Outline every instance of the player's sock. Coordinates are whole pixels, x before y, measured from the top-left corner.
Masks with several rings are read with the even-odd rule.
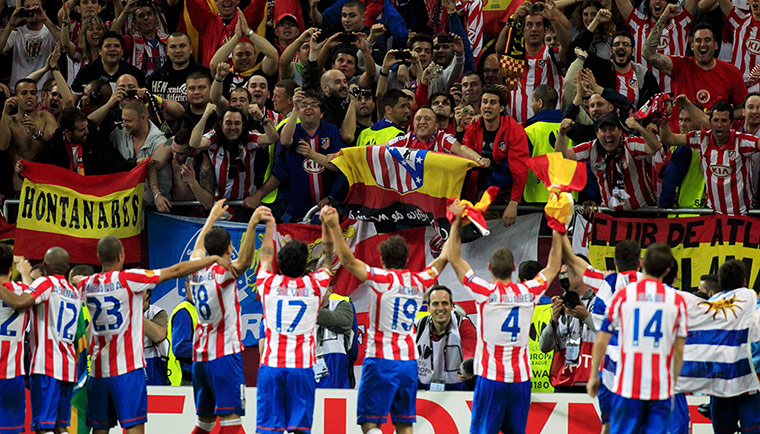
[[[192,434],[210,434],[210,433],[213,429],[215,425],[215,422],[207,422],[197,421],[197,425],[196,426],[192,432]]]
[[[240,418],[232,419],[220,420],[220,434],[244,434],[245,432],[242,426],[242,422]]]

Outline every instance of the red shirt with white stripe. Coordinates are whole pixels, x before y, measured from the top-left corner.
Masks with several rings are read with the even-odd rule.
[[[643,81],[645,77],[639,77],[636,73],[635,68],[631,67],[627,73],[623,74],[616,71],[615,73],[616,81],[616,86],[615,90],[620,94],[628,98],[634,107],[638,107],[640,93],[638,85],[639,81]]]
[[[327,291],[331,276],[328,268],[322,268],[303,277],[293,278],[260,269],[257,275],[257,287],[261,297],[265,320],[265,343],[261,364],[271,367],[286,368],[311,368],[315,362],[315,337],[317,316],[322,299]]]
[[[558,64],[559,48],[549,49],[544,45],[541,50],[534,56],[530,56],[526,51],[526,62],[524,72],[517,89],[510,91],[510,114],[517,122],[524,125],[528,119],[534,116],[530,103],[532,94],[536,86],[543,84],[549,85],[556,90],[558,95],[561,94],[561,90],[563,78],[562,70]]]
[[[405,135],[392,138],[388,143],[388,146],[413,148],[414,149],[428,150],[443,153],[452,153],[451,148],[456,141],[456,138],[452,135],[438,128],[433,135],[425,141],[421,140],[417,137],[415,132],[410,132]]]
[[[628,399],[645,400],[661,400],[670,398],[673,394],[675,378],[672,372],[674,345],[677,337],[687,338],[687,316],[685,299],[673,289],[656,280],[646,278],[628,286],[623,290],[617,292],[608,308],[601,330],[610,333],[614,330],[619,330],[618,341],[620,348],[620,359],[617,365],[613,392]]]
[[[27,291],[34,296],[34,305],[31,309],[31,319],[32,329],[30,343],[32,351],[32,373],[50,376],[61,381],[72,382],[77,381],[76,370],[76,351],[74,343],[78,319],[82,304],[81,292],[70,284],[63,275],[40,277],[31,284]]]
[[[24,363],[24,336],[29,320],[28,309],[13,309],[0,300],[0,379],[11,379],[25,374]],[[17,295],[21,295],[28,287],[20,282],[3,282],[3,286]]]
[[[254,162],[257,150],[266,146],[259,145],[258,141],[262,134],[254,131],[249,131],[244,145],[240,147],[239,160],[230,162],[229,152],[224,147],[219,145],[216,135],[216,131],[212,129],[203,135],[212,143],[207,150],[213,166],[216,178],[215,199],[224,199],[241,200],[254,193],[256,189],[254,182]]]
[[[528,349],[531,320],[535,304],[548,288],[545,276],[540,273],[532,280],[521,283],[490,282],[475,275],[471,268],[466,274],[463,285],[475,299],[477,314],[477,331],[478,337],[475,355],[474,373],[490,380],[511,383],[529,381],[531,377],[531,369]]]
[[[731,63],[738,68],[742,75],[744,81],[746,82],[753,68],[760,64],[760,22],[754,19],[752,14],[741,11],[735,7],[733,7],[730,14],[727,18],[730,25],[729,30],[732,34],[733,47],[731,59]],[[760,83],[756,83],[748,88],[748,92],[755,92],[760,91]]]
[[[124,271],[111,271],[95,274],[80,282],[79,286],[85,296],[88,309],[92,317],[89,342],[89,353],[91,357],[91,375],[98,378],[114,377],[145,367],[143,340],[144,333],[143,322],[143,308],[144,292],[153,288],[159,283],[160,270],[129,269]]]
[[[366,357],[403,361],[413,360],[417,358],[415,339],[414,319],[422,301],[425,290],[433,285],[438,279],[439,271],[433,267],[429,267],[419,272],[413,272],[406,270],[385,269],[367,266],[367,283],[371,290],[369,308],[369,323],[366,336],[367,342]]]
[[[689,33],[693,20],[693,16],[685,8],[681,8],[681,13],[671,18],[660,36],[657,52],[664,55],[673,56],[685,56],[687,47]],[[654,24],[647,13],[642,12],[634,8],[628,18],[626,24],[635,39],[634,61],[649,67],[663,91],[667,93],[671,91],[671,77],[661,73],[656,69],[649,66],[643,56],[643,48]],[[672,73],[672,77],[677,76]],[[674,91],[675,95],[679,94]]]
[[[646,141],[640,137],[629,137],[622,135],[625,162],[622,172],[625,185],[625,190],[631,197],[615,208],[617,210],[631,210],[646,206],[656,206],[656,198],[654,192],[654,184],[651,179],[650,156],[646,151]],[[602,206],[610,206],[614,185],[611,170],[604,161],[603,150],[597,139],[577,145],[572,148],[575,153],[577,161],[585,161],[590,164],[599,184],[602,200]]]
[[[240,307],[237,291],[236,279],[230,271],[219,265],[213,264],[206,268],[198,271],[190,276],[190,287],[198,316],[198,320],[193,339],[193,361],[200,362],[211,361],[224,356],[239,353],[243,348],[241,341]]]
[[[687,146],[698,150],[702,156],[702,167],[705,178],[706,192],[708,206],[713,209],[716,213],[734,215],[744,215],[750,209],[754,194],[751,186],[752,156],[759,151],[758,146],[760,139],[752,135],[731,130],[728,143],[722,147],[716,145],[711,131],[700,130],[686,133]]]

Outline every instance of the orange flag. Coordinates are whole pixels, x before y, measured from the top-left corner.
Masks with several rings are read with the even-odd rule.
[[[468,219],[464,221],[473,224],[484,237],[490,234],[490,232],[487,228],[486,220],[484,215],[491,203],[492,203],[498,192],[499,188],[495,186],[490,186],[483,194],[479,202],[473,204],[467,200],[461,200],[460,204],[466,206],[462,217]],[[448,207],[457,199],[453,198],[449,198],[447,201],[447,206],[446,217],[450,222],[454,220],[455,216]]]
[[[555,152],[531,158],[528,162],[529,167],[534,171],[538,179],[542,181],[550,193],[545,210],[549,227],[563,233],[567,232],[566,226],[572,219],[574,211],[574,201],[570,192],[582,190],[587,182],[585,163],[564,159],[560,152]]]

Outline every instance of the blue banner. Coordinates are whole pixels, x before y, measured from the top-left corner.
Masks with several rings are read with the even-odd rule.
[[[189,259],[197,237],[206,219],[154,213],[147,213],[149,260],[149,266],[153,269],[165,268]],[[258,262],[258,252],[264,232],[264,225],[259,225],[256,230],[256,247],[257,251],[250,269],[237,280],[238,293],[241,309],[241,325],[242,341],[245,346],[257,345],[259,337],[259,330],[262,313],[262,305],[257,299],[255,270]],[[163,308],[170,314],[178,303],[184,299],[186,293],[184,277],[159,284],[152,292],[151,303]],[[242,223],[218,221],[216,225],[225,228],[230,233],[233,250],[232,259],[238,258],[238,250],[246,232],[247,224]]]

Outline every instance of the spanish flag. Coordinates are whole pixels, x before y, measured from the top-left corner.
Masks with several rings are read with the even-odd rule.
[[[346,177],[350,186],[343,208],[349,218],[359,220],[417,226],[429,224],[434,221],[446,217],[446,200],[450,197],[459,197],[466,172],[476,166],[475,162],[462,157],[423,150],[397,147],[369,146],[343,149],[337,157],[332,161]]]
[[[564,159],[559,151],[531,158],[528,162],[529,166],[544,184],[550,193],[545,210],[549,227],[562,233],[566,233],[566,224],[572,219],[574,211],[574,202],[570,192],[582,190],[587,182],[585,163]]]
[[[495,198],[498,193],[499,187],[490,186],[483,194],[478,203],[474,204],[467,200],[463,200],[459,203],[464,205],[465,209],[463,213],[463,218],[466,218],[468,223],[472,223],[483,236],[487,236],[491,233],[487,228],[487,223],[485,217],[485,213]],[[449,198],[447,201],[447,207],[446,216],[449,221],[453,222],[455,215],[449,208],[451,204],[455,201],[455,198]]]
[[[11,241],[14,239],[16,226],[15,224],[10,224],[5,220],[4,216],[0,212],[0,241]]]
[[[23,161],[24,169],[20,174],[25,178],[22,186],[18,213],[14,253],[32,259],[42,259],[48,247],[57,246],[67,249],[71,263],[97,264],[96,246],[99,239],[109,235],[122,239],[127,263],[139,262],[141,254],[139,240],[142,224],[144,183],[147,175],[148,161],[142,163],[129,172],[106,175],[86,176],[52,165]]]

